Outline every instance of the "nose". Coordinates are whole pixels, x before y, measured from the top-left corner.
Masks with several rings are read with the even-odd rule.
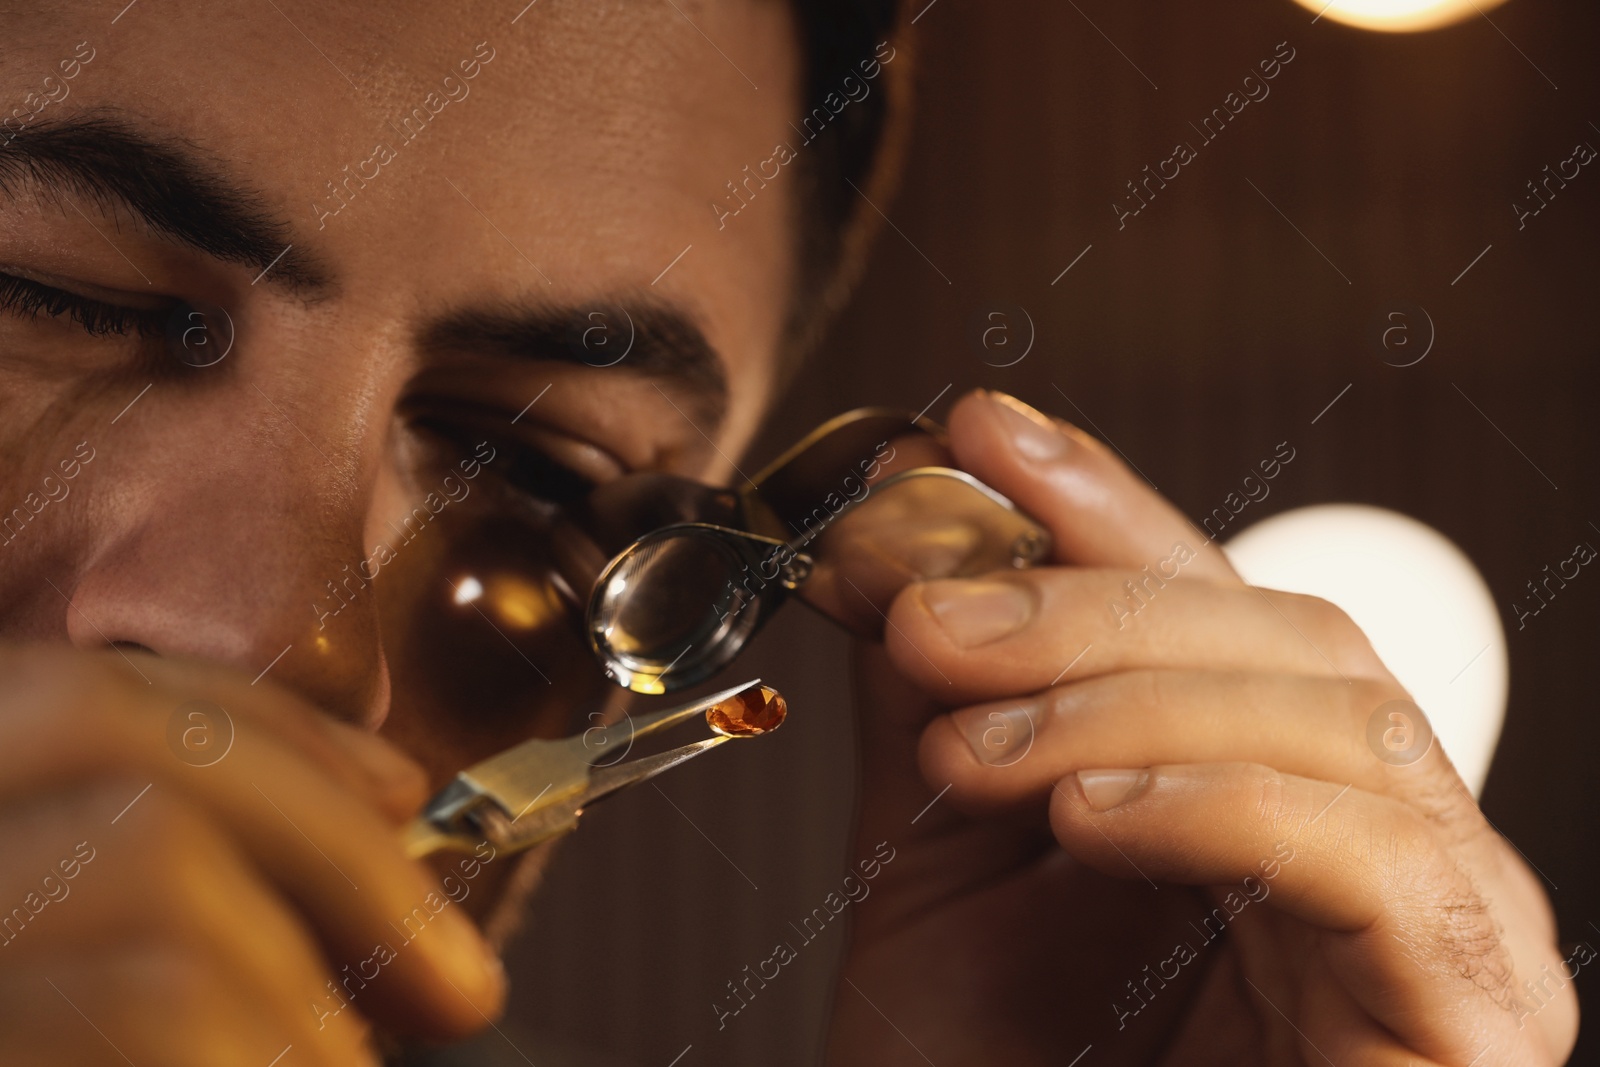
[[[68,592],[66,630],[79,647],[139,645],[163,656],[195,658],[232,665],[253,679],[286,685],[338,718],[376,729],[388,712],[389,682],[372,583],[349,580],[363,554],[364,529],[377,462],[360,434],[337,431],[338,415],[315,390],[282,391],[270,400],[263,385],[230,386],[226,400],[209,390],[204,409],[178,389],[148,398],[140,434],[120,448],[104,450],[100,494],[108,510],[98,521],[97,545]]]

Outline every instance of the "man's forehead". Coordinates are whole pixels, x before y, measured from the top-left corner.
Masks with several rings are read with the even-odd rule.
[[[503,162],[529,168],[529,178],[563,169],[554,145],[589,146],[588,166],[623,151],[641,168],[689,168],[724,143],[742,139],[740,161],[773,147],[748,133],[766,117],[792,115],[798,64],[787,5],[736,0],[710,3],[598,5],[568,0],[538,0],[534,3],[318,3],[313,0],[166,6],[144,0],[108,15],[56,5],[5,10],[7,50],[0,72],[0,98],[9,103],[60,85],[76,106],[122,107],[246,164],[323,183],[384,139],[410,135],[401,119],[419,112],[437,118],[425,131],[441,153],[472,152],[468,167]],[[73,57],[81,42],[95,56],[69,80],[58,66]],[[762,73],[762,87],[742,71]]]
[[[3,97],[36,100],[53,88],[57,97],[36,116],[39,125],[106,115],[205,159],[289,223],[284,242],[330,266],[332,278],[404,276],[415,292],[393,294],[396,302],[437,314],[510,295],[572,306],[601,293],[642,292],[678,301],[693,319],[709,305],[726,313],[705,323],[711,347],[736,360],[771,347],[784,309],[738,308],[754,292],[787,297],[794,180],[764,192],[764,206],[720,233],[713,205],[746,165],[769,157],[797,108],[799,63],[788,4],[767,2],[596,5],[562,0],[517,4],[320,4],[296,0],[171,8],[145,2],[90,19],[82,11],[26,10],[6,19],[15,44],[0,73]],[[69,79],[60,61],[86,55]],[[718,278],[747,290],[717,292]]]

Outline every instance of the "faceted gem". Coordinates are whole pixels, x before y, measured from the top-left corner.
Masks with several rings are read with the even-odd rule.
[[[787,701],[774,689],[767,686],[760,686],[741,692],[706,709],[706,721],[714,732],[727,736],[752,736],[774,730],[783,723],[787,713]]]

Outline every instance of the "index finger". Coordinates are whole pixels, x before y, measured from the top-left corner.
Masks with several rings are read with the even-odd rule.
[[[238,711],[225,757],[208,763],[187,761],[172,748],[167,727],[176,694],[163,686],[130,684],[100,657],[79,656],[80,675],[40,692],[0,691],[0,750],[27,755],[0,765],[0,800],[18,804],[66,785],[112,778],[144,779],[158,802],[132,792],[117,831],[149,834],[148,849],[171,848],[186,859],[174,877],[210,878],[196,835],[172,830],[186,812],[203,812],[302,917],[321,943],[337,982],[359,982],[363,993],[358,1011],[394,1030],[450,1039],[471,1034],[503,998],[502,975],[481,934],[458,905],[471,889],[462,878],[445,878],[442,888],[422,866],[406,858],[393,824],[357,775],[331,773],[332,752],[313,757],[315,722],[287,732],[277,727],[302,712],[284,694],[260,690],[242,693],[222,679],[197,690],[219,695]],[[479,855],[475,871],[495,857]]]
[[[1243,583],[1214,542],[1099,441],[1076,427],[1049,417],[1008,395],[977,390],[958,400],[949,417],[949,444],[959,466],[1005,495],[1046,526],[1054,537],[1056,562],[1098,567],[1135,569],[1170,556],[1177,545],[1186,545],[1196,557],[1185,567],[1190,576],[1228,584]]]

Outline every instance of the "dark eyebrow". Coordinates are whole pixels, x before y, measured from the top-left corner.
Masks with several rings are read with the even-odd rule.
[[[666,379],[691,394],[697,414],[714,425],[720,423],[727,409],[728,387],[724,363],[689,313],[648,298],[622,298],[580,306],[496,305],[453,312],[430,323],[421,334],[426,348],[521,360],[544,360],[639,374]]]
[[[291,247],[291,225],[269,211],[257,191],[224,178],[222,168],[201,149],[184,141],[147,135],[125,122],[103,115],[40,123],[22,130],[0,148],[0,192],[14,197],[29,181],[48,190],[69,190],[106,208],[125,207],[156,231],[215,258],[264,272],[271,268],[266,280],[309,295],[330,289],[330,274],[301,249]]]

